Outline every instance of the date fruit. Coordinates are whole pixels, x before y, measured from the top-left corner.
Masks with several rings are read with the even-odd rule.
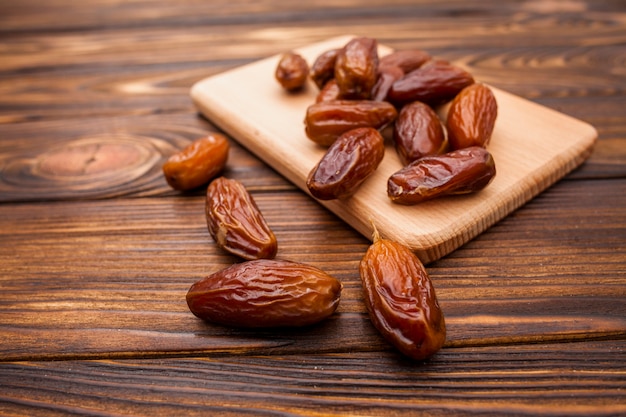
[[[342,48],[338,52],[335,64],[334,75],[339,87],[342,97],[350,99],[368,99],[376,82],[378,65],[379,61],[378,57],[377,42],[375,39],[364,37],[359,37],[351,40]]]
[[[275,71],[275,77],[282,87],[288,91],[296,91],[301,89],[304,87],[309,75],[309,67],[307,61],[300,55],[294,52],[286,52],[280,59]]]
[[[417,49],[407,49],[405,50],[398,50],[382,57],[379,61],[379,67],[383,67],[390,66],[399,67],[404,73],[408,73],[419,68],[431,59],[430,55],[424,51]]]
[[[389,90],[393,84],[395,82],[403,77],[404,73],[400,67],[394,66],[386,66],[382,67],[379,67],[377,80],[372,90],[371,99],[375,101],[382,101],[386,100],[387,96]]]
[[[486,187],[493,179],[496,173],[495,163],[493,157],[485,148],[474,146],[435,156],[427,156],[415,161],[392,175],[388,180],[387,189],[388,197],[395,203],[407,205],[415,204],[444,195],[463,194],[479,191]]]
[[[332,49],[322,53],[316,58],[311,67],[310,74],[311,79],[319,89],[322,89],[330,80],[334,78],[334,74],[336,58],[340,49]]]
[[[216,133],[211,133],[204,137],[200,138],[194,141],[178,153],[171,155],[162,168],[167,183],[173,188],[177,190],[190,190],[201,186],[207,183],[226,167],[225,166],[228,158],[229,148],[228,140],[223,135]]]
[[[342,133],[360,127],[371,127],[380,129],[392,122],[397,116],[397,111],[392,104],[382,101],[360,100],[336,100],[314,103],[307,108],[305,119],[305,133],[309,139],[323,146],[330,146]]]
[[[196,316],[207,321],[228,326],[253,328],[282,327],[294,327],[314,324],[332,315],[339,304],[342,285],[338,280],[318,268],[305,264],[281,260],[260,259],[243,262],[214,273],[193,284],[188,291],[186,298],[189,309]]]
[[[443,127],[438,116],[432,108],[424,103],[417,101],[404,106],[399,113],[397,118],[394,123],[393,137],[398,154],[404,166],[424,156],[433,155],[444,153],[447,149],[447,142]]]
[[[340,98],[340,91],[335,79],[331,79],[321,88],[316,96],[315,103],[323,102],[339,100]]]
[[[416,360],[425,360],[432,356],[443,346],[446,336],[446,329],[444,316],[436,296],[435,289],[427,272],[420,260],[409,248],[397,242],[380,238],[375,230],[373,244],[369,247],[362,259],[359,268],[366,305],[371,321],[383,337],[405,355]]]
[[[219,177],[212,181],[207,189],[205,207],[206,220],[209,232],[219,247],[244,259],[274,258],[278,250],[276,237],[266,222],[254,200],[241,182],[223,177]]]
[[[323,200],[328,200],[347,197],[353,194],[358,188],[376,169],[384,157],[384,140],[379,131],[373,128],[364,127],[351,130],[341,135],[328,149],[326,153],[310,173],[306,183],[309,190],[314,197]]]
[[[464,88],[474,83],[472,75],[463,69],[444,61],[432,61],[411,72],[406,74],[403,78],[395,82],[390,89],[387,96],[390,101],[397,105],[403,105],[415,101],[421,101],[431,105],[437,105],[452,99]]]
[[[481,83],[476,83],[465,88],[455,97],[450,106],[447,117],[447,126],[450,145],[452,149],[459,149],[474,146],[486,146],[490,141],[494,128],[498,112],[496,99],[489,87]]]

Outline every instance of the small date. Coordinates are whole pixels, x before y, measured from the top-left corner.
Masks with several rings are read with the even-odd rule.
[[[439,155],[427,156],[417,160],[393,174],[388,180],[387,187],[387,193],[392,202],[407,205],[411,205],[445,195],[473,193],[483,189],[492,181],[496,174],[496,169],[493,157],[485,148],[474,146]]]
[[[255,201],[241,182],[223,177],[219,177],[212,181],[207,189],[205,207],[205,212],[208,230],[218,246],[227,251],[244,259],[274,258],[278,250],[277,239],[265,220]]]
[[[186,299],[190,311],[198,317],[207,321],[228,326],[254,328],[279,327],[296,327],[314,324],[328,317],[334,313],[339,304],[342,286],[338,280],[320,269],[310,265],[282,260],[259,259],[242,262],[216,272],[193,284],[187,292]]]
[[[291,92],[300,90],[304,87],[309,76],[309,67],[307,61],[300,55],[291,51],[284,54],[280,59],[275,71],[275,77],[276,79],[284,89]]]
[[[194,141],[179,152],[171,155],[162,167],[165,178],[167,182],[173,189],[186,191],[199,187],[207,183],[224,169],[228,158],[229,150],[230,146],[225,136],[217,133],[211,133],[206,136],[198,139]]]
[[[336,57],[334,72],[334,76],[337,81],[342,97],[350,99],[369,99],[372,89],[377,81],[377,71],[379,62],[377,46],[377,40],[365,37],[358,37],[349,41],[344,47],[340,49]]]

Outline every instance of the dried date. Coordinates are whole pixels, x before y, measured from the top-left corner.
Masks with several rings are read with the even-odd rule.
[[[436,296],[435,289],[427,272],[422,263],[412,251],[404,245],[387,239],[381,239],[375,231],[373,242],[361,260],[359,268],[366,306],[373,324],[383,337],[405,355],[416,360],[425,360],[432,356],[443,346],[446,336],[446,329],[444,316]]]
[[[316,58],[311,67],[310,74],[312,81],[316,84],[319,89],[322,89],[330,80],[334,78],[335,65],[337,56],[340,49],[332,49],[322,53]]]
[[[337,100],[316,103],[308,106],[305,118],[305,131],[308,138],[323,146],[329,146],[342,134],[349,130],[360,127],[371,127],[380,129],[393,121],[397,116],[397,112],[394,106],[388,102],[365,100]]]
[[[217,133],[212,133],[194,141],[179,152],[171,155],[162,167],[165,178],[168,184],[173,188],[177,190],[190,190],[204,185],[222,171],[226,164],[230,147],[228,141],[224,136]]]
[[[318,268],[305,264],[281,260],[260,259],[243,262],[214,273],[193,284],[187,292],[186,298],[189,309],[195,316],[210,322],[229,326],[255,328],[272,327],[296,327],[314,324],[332,315],[339,304],[342,286],[338,280]]]
[[[392,175],[388,180],[387,191],[389,198],[395,203],[407,205],[415,204],[441,196],[455,194],[464,194],[478,191],[486,187],[494,179],[496,172],[495,163],[493,157],[485,148],[474,146],[435,156],[428,156],[415,161]]]
[[[282,87],[288,91],[296,91],[301,89],[304,87],[309,75],[309,67],[307,61],[300,55],[294,52],[286,52],[280,59],[275,71],[275,77]]]
[[[398,50],[384,56],[379,61],[379,67],[384,67],[388,66],[399,67],[404,73],[408,73],[419,68],[431,59],[431,57],[427,52],[417,49],[406,49],[404,50]]]
[[[341,135],[328,149],[324,156],[312,170],[307,179],[307,187],[313,196],[322,200],[328,200],[347,197],[353,194],[364,181],[376,170],[384,155],[384,139],[376,129],[365,127],[351,130]]]
[[[368,99],[377,80],[378,59],[377,40],[365,37],[359,37],[351,40],[342,48],[338,52],[335,63],[334,76],[337,81],[342,97],[350,99]]]
[[[465,88],[455,97],[450,106],[447,117],[447,127],[450,145],[452,149],[459,149],[474,146],[486,146],[490,141],[494,128],[498,112],[496,99],[490,88],[481,83],[475,83]]]
[[[387,96],[390,101],[397,105],[403,105],[415,101],[421,101],[431,105],[436,105],[451,100],[464,88],[474,82],[472,75],[463,69],[444,61],[432,61],[411,72],[406,74],[403,78],[395,82],[390,89]]]
[[[207,189],[205,207],[206,220],[209,232],[219,247],[229,252],[245,259],[274,258],[278,249],[276,237],[266,222],[261,212],[252,197],[241,182],[223,177],[219,177],[211,182]]]
[[[404,106],[399,113],[397,118],[394,123],[393,136],[397,152],[403,164],[407,165],[412,162],[425,156],[444,153],[447,149],[447,142],[443,127],[438,116],[430,106],[421,102],[413,102]]]

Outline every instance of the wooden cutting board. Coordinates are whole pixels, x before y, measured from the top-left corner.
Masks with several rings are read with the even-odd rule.
[[[598,133],[591,125],[493,87],[498,104],[499,112],[489,149],[496,163],[497,175],[489,186],[477,194],[447,197],[411,206],[393,204],[386,195],[387,178],[402,166],[392,145],[387,146],[385,157],[374,173],[350,199],[319,202],[367,237],[372,237],[372,221],[382,236],[405,244],[412,248],[425,264],[437,260],[467,242],[550,186],[579,165],[590,155]],[[191,96],[198,109],[209,119],[285,177],[307,193],[306,177],[326,151],[306,137],[303,122],[306,109],[315,99],[318,90],[311,82],[303,93],[291,94],[285,92],[273,78],[280,54],[201,80],[192,87]],[[343,36],[297,49],[311,64],[320,53],[329,49],[343,46],[353,36]],[[390,52],[390,48],[380,45],[380,56]]]

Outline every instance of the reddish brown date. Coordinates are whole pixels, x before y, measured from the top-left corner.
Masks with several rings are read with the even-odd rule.
[[[311,67],[310,74],[312,81],[316,84],[319,89],[322,89],[330,80],[334,78],[334,74],[336,59],[339,49],[332,49],[322,53],[316,58]]]
[[[486,146],[490,141],[494,128],[497,116],[498,109],[496,100],[490,88],[485,85],[480,83],[476,83],[465,88],[455,97],[450,106],[447,117],[447,126],[450,145],[452,149],[459,149],[474,146]]]
[[[447,142],[443,127],[438,116],[430,106],[421,102],[413,102],[403,107],[394,123],[393,137],[398,154],[402,162],[406,165],[418,159],[428,155],[433,155],[444,153],[447,149]]]
[[[365,100],[338,100],[315,103],[308,107],[305,118],[305,131],[308,138],[323,146],[330,146],[342,133],[360,127],[371,127],[380,129],[393,121],[397,117],[397,112],[394,106],[388,102]]]
[[[386,100],[388,92],[391,87],[393,83],[400,79],[405,75],[402,69],[396,66],[387,66],[383,67],[379,67],[378,76],[377,80],[372,90],[371,99],[377,101],[382,101]]]
[[[340,91],[335,79],[331,79],[323,86],[316,96],[315,103],[331,101],[340,100]]]
[[[328,200],[347,197],[353,194],[365,180],[376,170],[384,155],[384,140],[380,133],[375,128],[359,128],[349,131],[340,136],[328,149],[323,157],[310,173],[307,180],[307,187],[313,196],[322,200]]]
[[[300,55],[294,52],[287,52],[280,59],[275,71],[275,78],[283,88],[289,91],[296,91],[301,89],[304,87],[309,75],[309,67],[307,61]]]
[[[374,241],[360,262],[360,275],[367,308],[372,322],[383,337],[405,355],[416,360],[425,360],[432,356],[443,346],[446,336],[446,329],[444,316],[436,296],[435,289],[427,272],[422,263],[412,251],[405,246],[393,241],[379,238],[375,232]]]
[[[205,207],[206,220],[209,232],[219,247],[229,252],[245,259],[274,258],[278,250],[276,237],[266,222],[254,200],[241,182],[223,177],[219,177],[212,182],[207,189]]]
[[[428,156],[415,161],[392,175],[388,180],[387,189],[389,198],[395,203],[407,205],[415,204],[438,197],[446,195],[476,192],[486,187],[495,178],[496,170],[494,160],[491,154],[484,147],[470,147],[435,156]]]
[[[342,48],[338,52],[335,64],[334,75],[339,87],[342,97],[353,99],[367,99],[369,98],[377,78],[378,60],[377,41],[371,38],[359,37],[351,40]]]
[[[228,141],[224,136],[217,133],[212,133],[204,137],[196,140],[179,152],[170,156],[162,167],[165,178],[168,184],[173,188],[177,190],[190,190],[206,184],[220,172],[222,171],[226,164],[230,147]]]
[[[431,105],[439,104],[451,100],[464,88],[474,82],[472,75],[461,68],[443,61],[434,61],[423,65],[423,66],[407,74],[401,79],[395,82],[390,89],[387,96],[389,100],[397,105],[401,105],[415,101],[421,101]]]
[[[214,273],[193,284],[186,295],[187,304],[191,312],[198,317],[207,321],[228,326],[253,328],[272,327],[294,327],[314,324],[333,314],[339,304],[342,286],[338,280],[318,268],[305,264],[286,261],[261,259],[243,262]]]
[[[417,49],[407,49],[405,50],[398,50],[382,57],[379,61],[379,67],[383,67],[390,66],[399,67],[405,74],[419,68],[431,59],[430,55],[424,51]]]

